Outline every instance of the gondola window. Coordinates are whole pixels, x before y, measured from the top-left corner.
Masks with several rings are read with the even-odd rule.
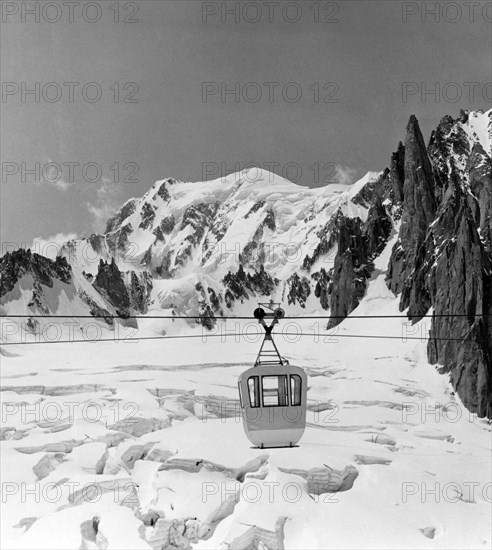
[[[244,403],[243,399],[242,392],[241,384],[239,383],[238,382],[239,395],[240,403],[240,407],[243,408],[244,408]]]
[[[250,404],[251,407],[260,407],[259,390],[259,376],[253,376],[248,379],[248,384]]]
[[[291,406],[301,406],[301,377],[298,375],[290,375],[291,395]]]
[[[288,384],[286,375],[281,375],[279,376],[262,376],[262,383],[263,406],[288,406]]]

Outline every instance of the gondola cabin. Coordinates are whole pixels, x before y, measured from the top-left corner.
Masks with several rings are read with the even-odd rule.
[[[306,421],[307,376],[302,368],[290,365],[287,360],[280,355],[272,337],[272,329],[284,315],[283,310],[270,304],[260,304],[274,312],[268,315],[262,307],[255,310],[255,316],[265,329],[265,337],[254,366],[240,375],[238,382],[240,402],[245,433],[253,445],[261,448],[274,447],[291,447],[297,444],[304,433]],[[273,321],[269,327],[263,320],[267,317],[273,317]]]
[[[241,375],[238,382],[244,429],[247,436],[253,445],[260,447],[278,447],[293,446],[297,444],[304,433],[306,420],[306,395],[307,377],[302,368],[290,365],[274,366],[259,366],[250,368]]]

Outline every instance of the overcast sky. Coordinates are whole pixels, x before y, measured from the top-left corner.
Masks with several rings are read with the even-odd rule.
[[[308,185],[320,185],[324,179],[354,178],[370,170],[384,169],[403,134],[410,114],[417,114],[426,139],[444,114],[459,115],[459,108],[490,109],[492,70],[492,12],[484,1],[476,4],[472,19],[470,3],[462,3],[462,14],[457,11],[458,2],[426,2],[441,9],[440,17],[422,13],[422,2],[356,0],[332,2],[302,0],[272,5],[251,1],[247,11],[239,11],[239,21],[223,12],[224,2],[157,0],[120,2],[117,14],[114,0],[100,0],[82,11],[83,1],[70,12],[61,1],[43,11],[44,2],[26,2],[40,7],[39,23],[33,15],[14,11],[20,2],[3,2],[1,45],[2,114],[1,137],[2,166],[1,211],[2,244],[10,242],[30,244],[35,237],[47,238],[57,234],[87,235],[104,227],[103,218],[130,197],[142,195],[157,179],[168,177],[196,181],[218,177],[221,167],[230,170],[253,162]],[[440,85],[439,96],[421,97],[422,85],[430,89]],[[23,182],[22,163],[31,170],[38,161],[42,174],[26,174]],[[239,102],[233,93],[221,98],[222,88],[239,86]],[[40,96],[22,94],[22,88],[34,89],[39,82]],[[100,166],[101,182],[92,183]],[[56,170],[49,162],[63,166],[61,175]],[[333,175],[332,163],[344,168]],[[408,94],[405,101],[401,90],[405,82]],[[229,10],[238,2],[229,0]]]

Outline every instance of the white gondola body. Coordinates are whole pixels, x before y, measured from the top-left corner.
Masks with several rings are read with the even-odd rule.
[[[291,447],[297,444],[305,431],[306,417],[307,375],[302,368],[286,364],[281,365],[256,366],[249,369],[240,375],[238,382],[242,415],[244,429],[247,436],[253,445],[261,448],[274,447]]]

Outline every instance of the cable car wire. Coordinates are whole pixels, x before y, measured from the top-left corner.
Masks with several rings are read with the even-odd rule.
[[[205,340],[208,338],[229,337],[242,337],[249,336],[242,333],[231,333],[229,334],[210,334],[188,335],[177,335],[151,336],[136,338],[117,338],[83,339],[63,340],[41,341],[9,342],[0,342],[0,346],[7,345],[23,345],[46,344],[77,343],[116,342],[123,342],[147,340],[181,339],[190,338],[201,338]],[[283,332],[275,334],[277,336],[320,337],[333,339],[330,341],[334,343],[336,338],[353,338],[376,339],[411,340],[418,340],[422,342],[429,340],[438,341],[447,341],[462,342],[469,341],[469,337],[463,338],[430,337],[423,339],[422,337],[412,336],[375,335],[359,334],[342,334],[316,333]]]
[[[214,316],[184,315],[180,316],[166,315],[130,315],[126,316],[110,315],[61,315],[57,314],[51,315],[29,314],[1,314],[0,318],[54,318],[65,319],[72,318],[109,319],[123,320],[134,319],[187,319],[210,320],[253,320],[251,316]],[[464,317],[468,318],[472,317],[492,317],[492,314],[483,313],[479,314],[450,314],[425,314],[423,315],[415,314],[409,317],[408,314],[404,315],[350,315],[346,316],[340,315],[287,316],[283,318],[284,320],[295,319],[325,319],[329,320],[338,319],[387,319],[391,318],[411,320],[412,317],[425,318],[449,318],[453,317],[460,318]]]

